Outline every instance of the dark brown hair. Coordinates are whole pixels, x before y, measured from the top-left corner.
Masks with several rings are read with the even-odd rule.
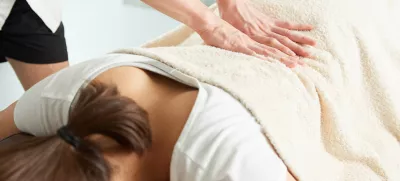
[[[99,83],[92,83],[80,91],[79,97],[70,113],[68,123],[66,127],[73,135],[81,139],[81,143],[76,149],[57,136],[37,137],[32,137],[23,141],[5,148],[0,149],[0,181],[109,181],[112,174],[112,170],[109,164],[103,156],[102,150],[96,142],[87,137],[94,135],[102,135],[110,138],[120,144],[123,148],[141,155],[151,146],[151,133],[148,121],[147,113],[141,108],[131,99],[120,95],[116,86],[110,86]]]

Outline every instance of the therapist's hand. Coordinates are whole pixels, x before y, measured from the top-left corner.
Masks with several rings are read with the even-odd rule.
[[[291,33],[284,23],[279,23],[265,16],[261,12],[253,13],[253,9],[242,0],[217,0],[222,10],[224,20],[217,16],[206,6],[199,0],[141,0],[144,2],[163,13],[187,25],[199,34],[206,44],[228,50],[265,58],[261,55],[273,57],[281,61],[289,67],[293,67],[298,64],[303,64],[297,56],[288,56],[281,46],[277,46],[275,41],[267,39],[273,36],[281,36],[274,39],[282,39],[284,43],[286,40],[284,36],[288,37],[292,40],[286,44],[295,50],[298,45],[292,41],[301,38],[291,34]],[[256,28],[247,28],[251,26],[263,27],[266,31],[256,30]],[[296,26],[288,28],[294,28],[307,30],[311,27],[303,28]],[[290,32],[289,36],[284,35],[286,30]],[[273,29],[277,32],[272,35]],[[240,20],[236,21],[237,17]],[[226,15],[231,13],[233,15]]]
[[[308,31],[314,28],[310,25],[298,24],[274,19],[262,13],[249,4],[248,0],[218,0],[218,5],[221,16],[221,18],[232,25],[239,30],[246,34],[254,40],[260,43],[276,49],[288,55],[296,55],[306,57],[310,56],[310,53],[306,49],[301,46],[302,44],[315,46],[316,41],[308,37],[304,36],[292,30]]]
[[[258,57],[263,59],[267,56],[275,58],[279,60],[287,66],[291,68],[295,67],[298,64],[304,64],[297,56],[291,56],[284,53],[273,47],[257,42],[225,21],[221,20],[217,25],[196,32],[199,34],[206,44],[228,50],[242,53]]]

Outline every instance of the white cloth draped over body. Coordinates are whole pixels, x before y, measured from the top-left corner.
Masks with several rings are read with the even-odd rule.
[[[340,180],[356,181],[377,180],[400,181],[400,175],[400,89],[400,27],[400,1],[389,0],[252,0],[255,6],[264,12],[284,20],[315,25],[315,30],[308,32],[298,32],[310,35],[317,40],[318,44],[315,48],[309,47],[315,58],[305,59],[306,66],[289,69],[273,58],[267,61],[241,54],[205,46],[197,34],[187,27],[183,26],[148,43],[142,48],[123,49],[116,52],[142,55],[153,58],[200,80],[224,89],[240,101],[255,117],[264,130],[266,137],[294,176],[299,180],[315,181]]]

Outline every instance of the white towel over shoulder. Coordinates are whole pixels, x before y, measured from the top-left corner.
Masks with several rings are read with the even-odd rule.
[[[317,58],[305,60],[308,65],[291,70],[275,60],[265,61],[252,57],[211,47],[203,46],[200,38],[187,27],[181,27],[145,45],[148,49],[126,49],[118,52],[139,54],[154,58],[202,81],[222,88],[240,100],[258,120],[264,129],[266,136],[295,177],[307,181],[339,181],[343,180],[354,181],[380,180],[399,181],[400,175],[400,103],[400,1],[394,0],[253,0],[254,4],[264,12],[285,20],[313,24],[317,28],[311,32],[304,32],[318,40],[318,46],[310,49]]]

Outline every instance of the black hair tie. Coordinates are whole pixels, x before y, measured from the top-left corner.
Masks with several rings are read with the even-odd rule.
[[[79,144],[80,146],[81,139],[73,134],[67,127],[68,126],[63,126],[57,131],[57,135],[63,140],[67,143],[71,145],[75,148],[78,148]]]

